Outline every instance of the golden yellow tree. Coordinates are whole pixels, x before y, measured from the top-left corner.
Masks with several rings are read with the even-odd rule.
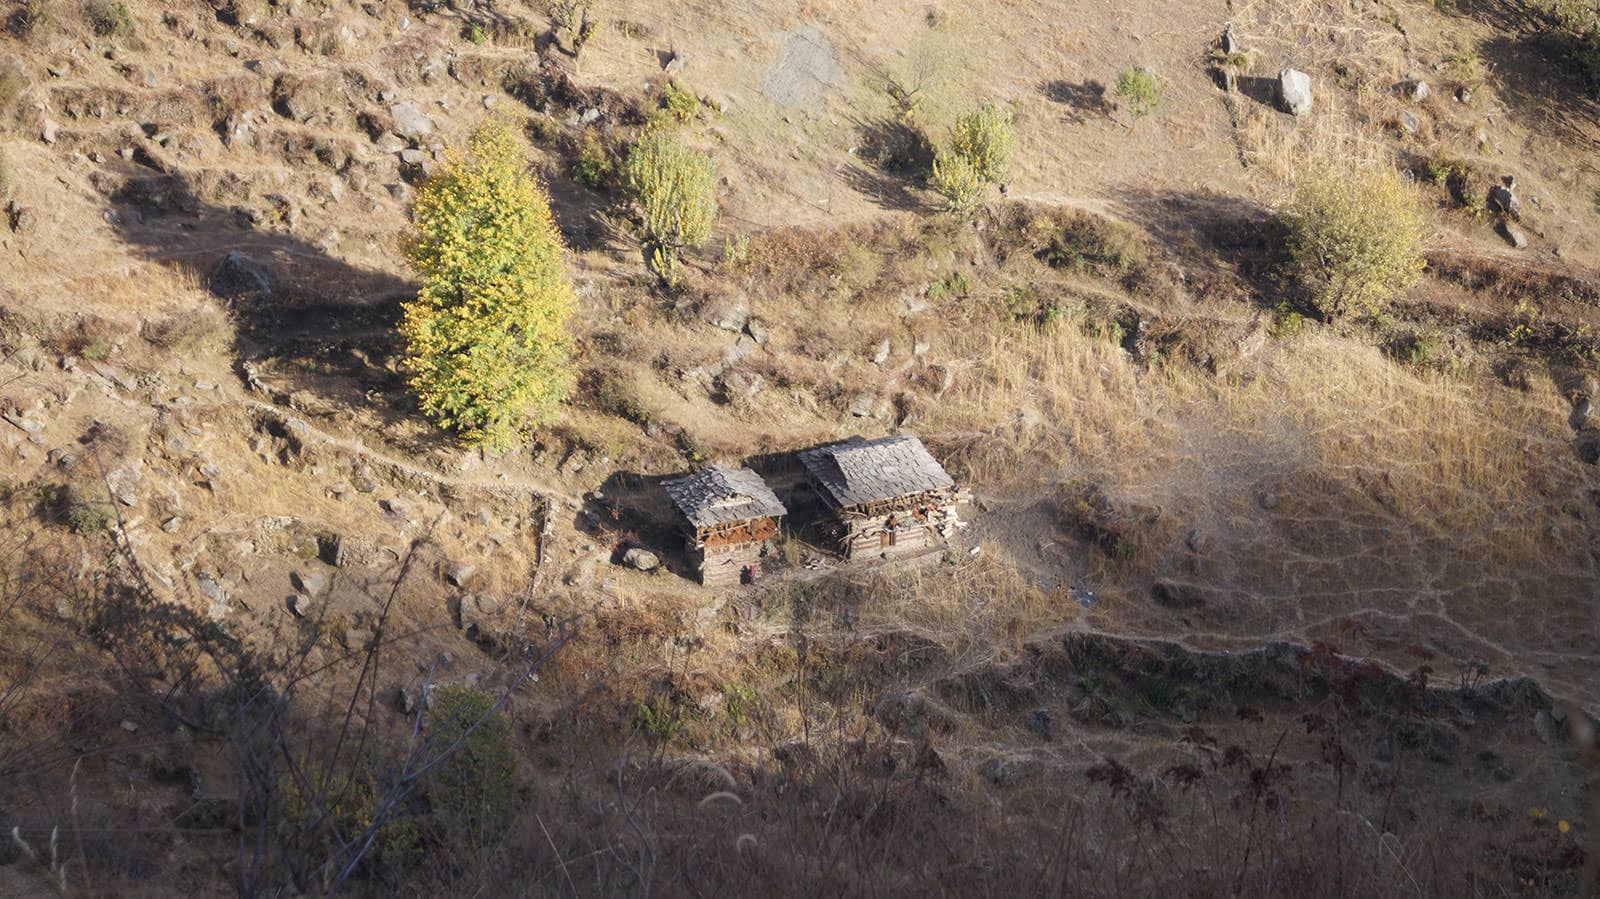
[[[472,136],[465,152],[453,154],[420,189],[412,213],[412,230],[405,242],[405,253],[423,281],[417,298],[405,305],[401,330],[407,344],[406,368],[424,413],[468,443],[502,449],[518,440],[530,427],[549,416],[570,391],[573,381],[567,325],[576,301],[561,261],[562,244],[545,194],[529,173],[523,146],[512,128],[497,122],[483,127]]]

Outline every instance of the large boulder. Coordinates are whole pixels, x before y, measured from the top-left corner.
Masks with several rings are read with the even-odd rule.
[[[393,133],[402,138],[418,144],[425,142],[432,136],[435,130],[435,123],[414,104],[405,102],[392,105],[389,110],[391,116]]]
[[[661,564],[659,556],[645,549],[635,547],[627,550],[622,557],[623,564],[638,571],[648,572],[657,569]]]
[[[726,296],[711,298],[700,308],[700,317],[707,323],[721,329],[737,333],[744,330],[749,320],[750,310],[748,299],[743,294],[734,294]]]
[[[268,295],[274,291],[275,283],[269,271],[261,264],[235,250],[229,252],[213,271],[210,281],[210,288],[216,295],[226,298],[233,298],[257,294]]]
[[[1507,176],[1500,185],[1496,185],[1489,191],[1487,204],[1491,212],[1514,219],[1520,219],[1521,209],[1520,199],[1515,194],[1515,179]]]
[[[1309,114],[1312,109],[1313,100],[1311,80],[1308,74],[1293,68],[1285,68],[1280,72],[1277,89],[1278,99],[1284,110],[1298,117]]]

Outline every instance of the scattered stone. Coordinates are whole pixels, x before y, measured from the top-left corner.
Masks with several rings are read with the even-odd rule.
[[[1037,708],[1028,713],[1024,721],[1026,727],[1046,741],[1052,740],[1053,728],[1053,719],[1049,711],[1043,708]]]
[[[1236,37],[1232,23],[1228,22],[1225,26],[1221,36],[1220,47],[1223,53],[1230,56],[1240,52],[1240,46]]]
[[[847,409],[850,415],[860,418],[867,418],[874,417],[881,400],[873,393],[866,391],[859,391],[851,395],[847,405]]]
[[[750,317],[749,303],[746,297],[740,293],[710,300],[702,308],[700,314],[703,321],[720,329],[738,333],[745,329]]]
[[[745,321],[745,332],[760,346],[766,346],[769,338],[769,332],[766,325],[758,318],[751,317]]]
[[[397,694],[397,698],[400,710],[403,714],[408,715],[415,714],[418,708],[418,697],[416,692],[405,686],[398,688]]]
[[[196,579],[197,590],[210,602],[207,613],[211,619],[218,620],[226,616],[230,610],[227,593],[225,589],[213,578],[207,575],[202,575]]]
[[[41,139],[44,143],[53,145],[57,143],[60,125],[51,118],[45,118],[42,125],[40,135]]]
[[[417,144],[427,141],[434,133],[436,127],[434,121],[426,115],[413,103],[397,103],[389,106],[393,134]]]
[[[1000,756],[992,758],[981,765],[979,769],[980,775],[997,786],[1006,786],[1019,782],[1027,776],[1027,765],[1021,760]]]
[[[453,586],[464,589],[476,571],[476,566],[467,562],[450,566],[445,573],[446,581]]]
[[[1491,187],[1488,197],[1488,204],[1490,211],[1507,216],[1513,219],[1520,219],[1521,207],[1520,202],[1515,193],[1515,176],[1505,176],[1502,184]]]
[[[667,75],[676,75],[682,72],[686,63],[686,59],[682,52],[674,48],[662,66]]]
[[[1401,83],[1400,88],[1401,94],[1413,102],[1424,102],[1431,94],[1430,84],[1423,80],[1413,80]]]
[[[1398,123],[1401,129],[1405,134],[1413,136],[1419,133],[1421,125],[1420,120],[1413,114],[1406,110],[1400,110],[1398,117]]]
[[[1277,89],[1278,98],[1284,110],[1298,117],[1305,116],[1311,112],[1313,103],[1312,86],[1309,75],[1294,68],[1285,68],[1280,72]]]
[[[658,555],[642,548],[634,547],[627,550],[622,557],[622,561],[625,566],[644,572],[652,571],[660,567],[661,562]]]
[[[1550,711],[1546,709],[1541,709],[1535,714],[1533,722],[1535,730],[1540,740],[1546,743],[1554,743],[1561,740],[1562,734],[1560,725],[1554,718]]]
[[[885,337],[879,344],[875,350],[873,357],[874,364],[881,366],[885,364],[890,356],[892,347],[890,338]]]
[[[325,589],[327,582],[326,576],[322,573],[297,570],[291,573],[291,582],[297,590],[312,596],[320,595]]]
[[[213,271],[210,281],[210,289],[220,297],[235,298],[254,294],[271,295],[275,288],[273,277],[266,268],[243,254],[236,250],[229,252]]]
[[[1525,249],[1528,245],[1528,238],[1522,230],[1514,226],[1509,222],[1500,222],[1499,229],[1501,234],[1511,246],[1517,249]]]
[[[464,631],[471,631],[475,629],[480,629],[484,622],[498,610],[498,602],[491,597],[475,594],[467,594],[460,599],[458,615],[458,621],[460,628]]]
[[[295,617],[302,618],[309,616],[312,606],[312,598],[302,593],[294,593],[287,598],[287,608]]]
[[[181,526],[182,520],[179,516],[174,515],[166,518],[160,525],[161,530],[169,534],[177,532]]]
[[[1459,103],[1466,104],[1471,100],[1472,92],[1468,87],[1463,85],[1458,87],[1453,98]]]

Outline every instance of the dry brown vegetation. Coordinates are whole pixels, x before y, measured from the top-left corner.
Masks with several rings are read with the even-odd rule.
[[[1597,276],[1600,117],[1544,41],[1549,21],[1516,3],[989,4],[593,3],[583,49],[539,3],[0,3],[0,672],[0,824],[28,845],[0,840],[0,893],[204,893],[649,894],[875,892],[1307,895],[1575,895],[1595,883],[1592,699],[1597,693]],[[395,309],[417,289],[395,251],[410,196],[440,155],[491,114],[521,122],[570,251],[578,393],[527,445],[501,455],[464,451],[423,420],[400,375]],[[657,478],[705,460],[749,461],[783,479],[783,453],[824,440],[916,431],[975,496],[950,554],[908,567],[842,569],[794,528],[757,585],[724,596],[683,580]],[[1428,208],[1424,278],[1378,312],[1317,322],[1284,274],[1275,211],[1319,158],[1411,173]],[[668,288],[649,272],[616,165],[646,128],[667,129],[715,162],[720,225]],[[491,696],[516,760],[495,805],[463,813],[439,780],[406,772],[437,731],[421,700],[431,682]],[[938,213],[928,182],[935,138],[979,102],[1009,113],[1017,136],[1001,194],[963,220]],[[1273,108],[1271,79],[1289,63],[1313,75],[1316,112],[1297,120]],[[1136,124],[1107,85],[1134,67],[1154,73],[1161,102]],[[1209,55],[1226,19],[1244,47],[1238,94],[1220,90]],[[615,564],[631,545],[664,550],[669,570],[646,575]],[[1520,212],[1491,208],[1488,190],[1515,174]]]

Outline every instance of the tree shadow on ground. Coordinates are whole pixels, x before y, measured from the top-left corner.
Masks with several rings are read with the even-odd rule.
[[[931,173],[935,152],[932,142],[920,127],[899,117],[885,116],[880,118],[852,119],[858,135],[855,161],[841,169],[841,177],[850,188],[868,197],[886,210],[915,211],[928,207],[918,190]]]
[[[1118,213],[1147,232],[1189,271],[1192,283],[1200,272],[1210,271],[1226,278],[1229,288],[1243,293],[1256,303],[1270,308],[1289,297],[1289,290],[1282,280],[1277,250],[1282,242],[1281,226],[1271,210],[1244,198],[1202,190],[1186,191],[1157,191],[1129,186],[1113,193]]]
[[[1043,81],[1040,86],[1041,93],[1051,101],[1068,107],[1071,112],[1070,117],[1073,122],[1079,124],[1085,123],[1091,118],[1110,118],[1117,106],[1107,98],[1107,88],[1101,81],[1091,79],[1076,83],[1058,79]]]
[[[1477,48],[1492,72],[1494,87],[1503,95],[1516,116],[1531,127],[1593,153],[1600,151],[1600,86],[1591,83],[1579,64],[1580,39],[1560,26],[1542,6],[1521,0],[1459,0],[1460,14],[1479,20],[1497,33]]]
[[[295,215],[289,201],[280,199],[269,213],[203,202],[185,177],[142,164],[136,159],[105,164],[101,181],[110,185],[108,218],[125,242],[146,258],[185,273],[218,298],[233,317],[235,368],[248,385],[275,403],[313,414],[371,417],[389,434],[427,434],[425,450],[448,439],[434,428],[424,426],[399,368],[403,345],[397,330],[403,302],[416,295],[416,283],[389,272],[367,269],[336,258],[330,251],[262,219]]]

